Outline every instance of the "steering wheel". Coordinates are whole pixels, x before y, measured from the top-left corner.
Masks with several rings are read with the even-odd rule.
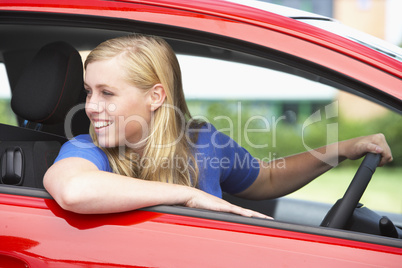
[[[358,203],[371,179],[371,178],[381,159],[381,155],[379,154],[368,153],[365,157],[358,169],[353,179],[345,193],[343,197],[336,202],[328,212],[320,226],[341,229],[345,229],[348,221],[351,217]]]

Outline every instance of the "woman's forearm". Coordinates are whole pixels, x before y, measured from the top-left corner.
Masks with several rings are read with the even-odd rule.
[[[269,168],[271,168],[270,174],[271,188],[271,198],[283,196],[291,193],[302,187],[341,162],[347,158],[340,153],[341,143],[337,143],[322,147],[321,147],[312,151],[310,151],[294,155],[279,160],[275,160],[269,164]],[[279,161],[283,162],[279,165]]]
[[[88,161],[80,158],[69,158],[58,162],[51,167],[45,175],[44,182],[46,188],[60,206],[67,210],[83,214],[98,214],[123,212],[156,205],[181,205],[189,207],[225,212],[233,213],[249,217],[270,218],[263,214],[233,205],[217,197],[211,195],[198,189],[191,187],[160,182],[141,180],[98,170],[95,165]]]
[[[61,206],[65,209],[79,213],[88,214],[122,212],[157,205],[174,205],[184,204],[188,198],[189,187],[182,186],[158,182],[146,181],[102,171],[91,171],[68,179],[58,201]]]
[[[380,166],[392,161],[392,154],[383,134],[376,134],[370,136],[360,137],[332,144],[310,151],[275,160],[268,163],[264,162],[260,162],[260,172],[255,182],[247,189],[238,195],[241,197],[255,199],[268,199],[280,197],[286,195],[295,191],[307,184],[314,179],[346,159],[356,160],[369,152],[382,154]]]
[[[90,162],[77,158],[62,160],[51,167],[45,175],[44,182],[46,188],[55,199],[64,209],[80,213],[90,214],[91,213],[110,213],[127,211],[149,206],[164,204],[183,204],[188,200],[192,189],[189,187],[158,182],[146,181],[115,174],[108,172],[100,171]]]

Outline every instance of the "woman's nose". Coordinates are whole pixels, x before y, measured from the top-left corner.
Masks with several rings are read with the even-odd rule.
[[[86,105],[85,109],[89,112],[96,113],[100,113],[104,111],[105,109],[106,103],[97,99],[93,97],[89,98],[91,99],[87,99]]]

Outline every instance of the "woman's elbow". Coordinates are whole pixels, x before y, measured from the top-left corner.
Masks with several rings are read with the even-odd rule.
[[[54,198],[59,205],[59,206],[65,210],[72,211],[70,212],[82,213],[81,210],[82,201],[80,197],[72,191],[71,192],[68,188],[63,190],[55,197]]]
[[[60,207],[66,210],[74,212],[79,212],[79,206],[82,202],[81,197],[77,194],[77,190],[73,179],[69,178],[56,178],[52,178],[51,174],[46,173],[44,177],[43,183],[45,188],[48,192],[54,199],[58,203]]]

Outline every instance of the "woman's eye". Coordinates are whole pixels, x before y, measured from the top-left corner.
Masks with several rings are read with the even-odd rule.
[[[84,89],[84,91],[86,95],[90,95],[91,91],[87,89]]]
[[[111,92],[107,91],[103,91],[102,93],[107,96],[112,96],[115,95]]]

